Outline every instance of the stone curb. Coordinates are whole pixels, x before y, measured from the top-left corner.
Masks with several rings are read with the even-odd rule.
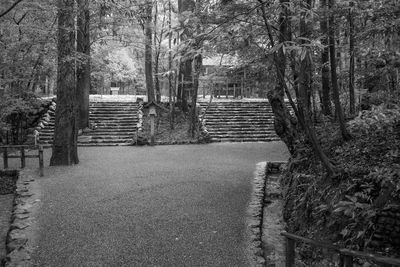
[[[267,262],[264,253],[264,249],[262,241],[263,231],[263,221],[266,193],[267,177],[269,173],[274,173],[282,167],[280,166],[287,163],[285,162],[261,162],[256,165],[256,169],[254,173],[252,194],[247,211],[247,220],[246,229],[248,233],[250,242],[248,250],[249,249],[250,265],[256,267],[261,267],[266,266]]]
[[[249,257],[250,265],[258,267],[265,266],[266,262],[264,256],[262,244],[262,232],[263,210],[263,202],[265,187],[265,182],[266,170],[267,162],[261,162],[256,165],[256,169],[254,173],[252,195],[248,206],[247,213],[247,218],[246,229],[248,233],[249,237]]]
[[[40,201],[30,190],[31,183],[35,181],[33,174],[24,170],[19,172],[19,177],[17,181],[12,215],[10,228],[7,236],[6,243],[7,253],[5,267],[18,266],[33,266],[31,255],[31,251],[28,247],[28,236],[27,232],[32,224],[32,210]]]

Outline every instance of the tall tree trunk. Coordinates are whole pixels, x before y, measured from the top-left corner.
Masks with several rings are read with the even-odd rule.
[[[285,81],[286,57],[283,48],[284,42],[290,39],[288,28],[288,21],[290,13],[288,6],[290,0],[280,0],[281,11],[279,17],[279,45],[283,45],[274,55],[274,63],[276,68],[277,78],[277,84],[274,89],[267,92],[267,97],[274,113],[274,127],[277,134],[286,145],[290,153],[294,154],[296,150],[295,148],[295,144],[297,140],[297,134],[296,123],[292,118],[284,101],[284,97],[286,85]],[[275,43],[270,26],[269,22],[267,21],[265,9],[263,0],[258,0],[261,4],[261,8],[262,14],[272,47],[274,47]]]
[[[89,127],[89,96],[91,79],[90,54],[90,23],[89,0],[77,0],[78,9],[77,28],[77,50],[80,60],[77,67],[77,90],[79,105],[79,129],[84,129]]]
[[[159,71],[159,62],[160,56],[161,44],[159,45],[157,41],[157,26],[158,20],[157,22],[158,14],[158,4],[156,1],[154,4],[155,9],[154,16],[154,48],[155,52],[154,61],[154,82],[156,98],[157,103],[161,103],[161,97],[160,80],[158,75]],[[161,34],[160,36],[160,40],[162,38]]]
[[[169,67],[168,83],[169,91],[168,89],[169,97],[170,119],[170,129],[173,130],[174,126],[174,108],[173,97],[172,90],[173,92],[172,79],[172,9],[171,0],[169,0],[168,3],[168,27],[169,31],[168,38],[168,45],[169,49],[168,58],[168,69]]]
[[[321,4],[322,12],[320,24],[320,29],[323,36],[321,42],[324,47],[322,51],[321,58],[321,62],[322,68],[321,72],[322,86],[322,113],[325,115],[331,115],[332,111],[330,95],[329,66],[329,49],[328,34],[327,11],[327,0],[321,0]]]
[[[152,2],[151,0],[147,0],[146,4],[146,8],[145,29],[145,66],[146,86],[147,94],[149,103],[153,101],[155,101],[155,95],[153,81],[153,73],[152,60],[153,62],[152,53],[152,25],[151,27],[152,21]]]
[[[303,46],[303,52],[304,56],[302,56],[299,77],[299,94],[300,98],[299,105],[299,110],[301,109],[303,113],[304,117],[304,127],[307,137],[312,145],[314,152],[319,158],[321,162],[325,168],[328,174],[328,176],[332,176],[335,172],[333,167],[325,153],[323,151],[319,143],[317,136],[315,132],[313,123],[311,119],[310,107],[308,103],[310,98],[311,87],[312,77],[312,59],[310,49],[311,48],[307,46]],[[311,0],[307,0],[302,2],[302,7],[304,11],[302,12],[300,22],[300,36],[304,38],[311,38],[311,25],[306,22],[307,10],[311,9]],[[303,45],[306,44],[305,41],[301,41]]]
[[[198,123],[197,103],[197,99],[199,83],[199,78],[202,65],[202,56],[203,55],[200,54],[196,55],[193,61],[193,72],[192,70],[193,78],[193,92],[191,104],[191,117],[189,130],[191,134],[192,138],[194,138],[197,131]]]
[[[58,62],[57,85],[57,105],[55,117],[55,127],[52,153],[50,165],[69,165],[78,163],[77,145],[78,125],[78,111],[76,87],[75,60],[75,23],[74,0],[58,0]]]
[[[350,114],[353,115],[355,114],[355,90],[354,86],[355,78],[355,48],[354,50],[355,42],[355,36],[354,13],[354,3],[352,0],[349,5],[349,14],[348,18],[349,22],[349,54],[350,58],[349,75],[349,84],[350,106]]]
[[[177,104],[181,109],[182,111],[187,112],[188,110],[188,106],[187,91],[193,88],[192,79],[193,81],[192,72],[192,57],[184,57],[181,61],[179,68],[180,68],[180,76],[177,81],[183,81],[178,86]],[[193,12],[195,9],[196,5],[194,0],[178,0],[178,10],[180,14],[186,11]],[[193,33],[186,30],[181,34],[180,39],[188,38],[192,37]]]
[[[340,101],[338,82],[336,70],[336,60],[335,37],[335,21],[334,14],[333,10],[335,5],[335,0],[329,0],[329,9],[330,11],[328,32],[329,36],[330,58],[331,75],[332,89],[335,106],[336,112],[338,118],[342,136],[344,140],[349,140],[351,137],[346,128],[344,116]]]

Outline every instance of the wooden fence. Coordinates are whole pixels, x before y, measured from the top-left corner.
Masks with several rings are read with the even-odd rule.
[[[4,169],[8,169],[8,159],[11,158],[20,158],[21,162],[21,168],[25,168],[26,164],[26,158],[38,158],[39,162],[39,168],[40,176],[44,176],[44,170],[43,172],[44,167],[43,158],[43,146],[39,145],[31,146],[33,145],[11,145],[7,146],[0,146],[0,147],[3,151],[3,161]],[[26,154],[26,149],[37,150],[39,152],[35,155],[30,155]],[[20,151],[19,155],[11,155],[9,154],[10,150],[13,150]]]
[[[400,259],[391,258],[373,254],[357,251],[346,249],[341,249],[330,244],[325,243],[306,238],[289,233],[284,232],[280,234],[286,238],[286,260],[285,267],[295,267],[295,248],[296,242],[301,242],[319,248],[330,250],[340,255],[340,267],[353,267],[353,262],[354,258],[358,258],[365,259],[372,261],[376,263],[380,266],[388,267],[393,266],[400,266]]]

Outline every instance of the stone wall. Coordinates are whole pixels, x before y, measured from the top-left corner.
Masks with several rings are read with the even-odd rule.
[[[383,209],[377,215],[376,230],[373,237],[372,242],[372,246],[381,246],[389,245],[394,246],[400,248],[400,205],[390,205]]]

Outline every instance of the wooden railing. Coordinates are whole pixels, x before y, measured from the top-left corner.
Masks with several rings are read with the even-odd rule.
[[[396,266],[400,266],[400,259],[391,258],[373,254],[357,251],[346,249],[341,249],[330,244],[325,243],[306,238],[285,232],[280,234],[285,237],[286,241],[286,260],[285,267],[295,267],[295,248],[296,242],[301,242],[319,248],[327,249],[339,254],[340,256],[340,262],[339,266],[344,267],[352,267],[354,258],[358,258],[365,259],[372,261],[375,263],[385,267]]]
[[[8,169],[8,159],[11,158],[20,158],[21,162],[21,168],[25,168],[26,164],[26,158],[38,158],[39,160],[39,168],[40,176],[44,176],[44,170],[43,172],[44,167],[43,158],[43,146],[39,145],[31,146],[33,145],[11,145],[7,146],[0,146],[0,147],[3,151],[3,163],[4,169]],[[38,151],[37,155],[27,155],[25,149],[39,150]],[[15,150],[20,151],[20,155],[9,155],[9,150]]]

